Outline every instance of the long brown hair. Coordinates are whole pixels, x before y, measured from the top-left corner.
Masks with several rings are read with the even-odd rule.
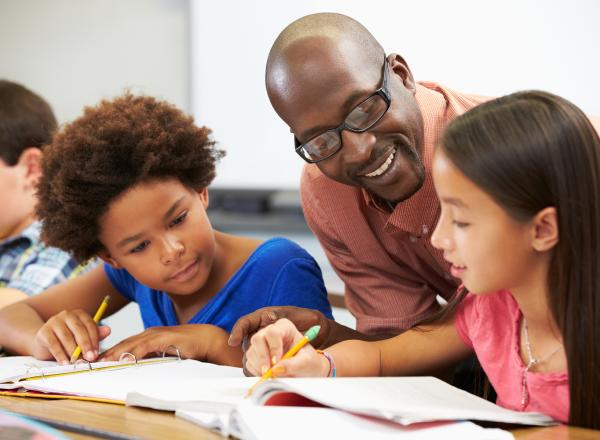
[[[526,91],[509,95],[483,104],[462,115],[448,126],[441,140],[440,147],[444,153],[463,174],[487,193],[516,220],[527,221],[543,208],[554,206],[557,211],[560,240],[553,252],[550,269],[547,277],[550,310],[561,332],[568,364],[570,399],[569,423],[594,429],[600,428],[600,332],[600,138],[583,112],[567,100],[542,91]],[[451,306],[463,297],[465,292],[460,292]]]

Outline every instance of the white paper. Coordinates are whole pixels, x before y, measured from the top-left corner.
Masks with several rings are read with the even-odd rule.
[[[432,377],[370,377],[366,378],[281,378],[261,384],[255,391],[253,398],[259,402],[265,401],[264,396],[277,389],[295,392],[326,406],[397,421],[404,424],[419,422],[441,420],[483,420],[507,423],[518,423],[536,425],[547,425],[553,423],[552,419],[539,413],[527,413],[508,410]]]
[[[468,440],[510,440],[514,437],[508,432],[497,429],[485,429],[470,422],[440,422],[415,425],[408,427],[389,421],[350,414],[346,412],[327,408],[243,406],[232,412],[229,418],[222,416],[218,418],[202,412],[190,410],[178,410],[176,415],[206,428],[219,430],[223,435],[231,435],[246,440],[299,440],[329,438],[341,438],[348,440],[381,439],[400,439],[437,440],[442,438]],[[225,429],[219,427],[230,423]]]

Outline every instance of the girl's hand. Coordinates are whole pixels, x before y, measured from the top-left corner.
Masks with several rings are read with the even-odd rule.
[[[65,310],[53,316],[37,331],[33,344],[32,355],[39,359],[48,359],[52,357],[61,364],[67,364],[71,361],[70,357],[77,345],[81,348],[82,357],[86,360],[91,362],[97,360],[99,349],[99,342],[110,334],[110,328],[106,326],[98,326],[85,311],[77,309],[75,310]]]
[[[179,351],[181,358],[189,358],[224,365],[241,366],[242,352],[239,347],[233,348],[228,346],[227,342],[229,334],[218,326],[204,324],[188,324],[183,325],[160,327],[151,327],[143,332],[125,339],[102,354],[100,361],[118,360],[122,353],[129,352],[139,359],[150,356],[161,356],[165,352],[171,355],[175,354],[175,346]]]
[[[275,365],[273,372],[274,376],[300,377],[305,376],[327,376],[329,371],[329,361],[309,344],[305,345],[296,355],[289,359],[281,360],[282,356],[304,336],[296,328],[292,322],[286,319],[281,319],[261,330],[252,337],[250,346],[246,353],[245,367],[253,375],[260,376],[266,372],[270,367]]]

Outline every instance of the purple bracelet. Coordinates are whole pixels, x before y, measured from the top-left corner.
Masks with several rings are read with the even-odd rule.
[[[329,364],[329,371],[327,377],[336,377],[336,369],[334,360],[332,356],[328,353],[325,351],[319,350],[317,351],[321,354],[328,360]]]

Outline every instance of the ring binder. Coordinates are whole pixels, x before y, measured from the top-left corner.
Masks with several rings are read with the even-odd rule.
[[[34,364],[33,365],[29,365],[24,375],[24,377],[26,380],[30,378],[29,373],[31,370],[32,369],[36,368],[40,371],[41,375],[41,376],[38,373],[37,377],[41,377],[42,379],[46,379],[45,378],[44,370],[39,366]],[[18,378],[16,381],[12,381],[15,383],[16,383],[20,380]],[[37,376],[30,376],[32,377],[36,377]]]
[[[176,352],[177,357],[179,361],[183,359],[181,359],[179,348],[174,345],[169,345],[162,353],[162,358],[164,359],[168,353],[167,353],[170,348],[174,348]]]
[[[93,369],[91,362],[88,361],[88,360],[80,358],[73,364],[73,369],[76,370],[77,368],[77,364],[81,362],[87,363],[88,367],[88,369],[90,372],[94,370]]]
[[[125,352],[120,355],[119,360],[118,362],[121,363],[123,362],[124,357],[129,356],[133,358],[133,362],[130,363],[134,364],[138,364],[138,360],[137,360],[136,356],[129,352]]]

